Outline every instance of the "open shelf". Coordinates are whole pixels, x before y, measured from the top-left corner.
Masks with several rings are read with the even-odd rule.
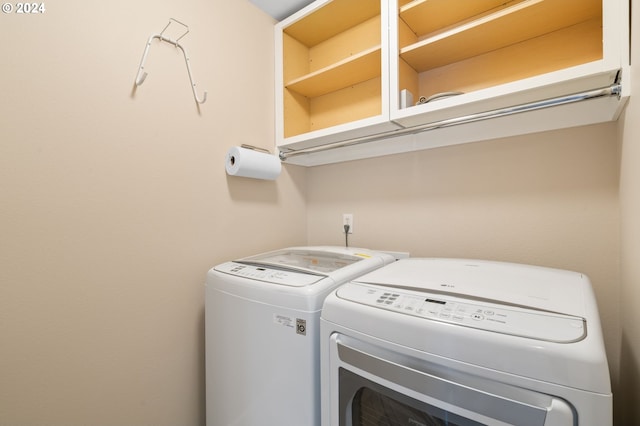
[[[600,20],[591,20],[549,34],[456,62],[427,70],[418,74],[410,67],[403,82],[409,89],[409,85],[422,96],[430,96],[436,93],[447,91],[457,91],[466,93],[564,69],[602,59],[601,26]],[[409,83],[413,78],[414,84]]]
[[[301,19],[289,25],[284,29],[285,33],[299,41],[308,47],[312,47],[320,43],[344,32],[376,16],[380,15],[380,0],[334,0]]]
[[[428,34],[455,24],[471,17],[501,6],[505,4],[505,0],[477,0],[461,2],[457,2],[453,8],[450,0],[415,0],[400,7],[399,16],[412,30],[416,34]]]
[[[285,88],[307,97],[317,97],[372,79],[381,75],[381,48],[379,45],[354,55],[341,61],[307,75],[291,81],[285,84]]]
[[[317,0],[276,25],[276,142],[281,153],[291,153],[297,164],[343,161],[347,152],[352,159],[425,148],[434,144],[447,145],[617,119],[629,94],[629,0]],[[416,100],[454,91],[460,95],[415,105]],[[554,113],[520,110],[532,105],[552,109]],[[486,118],[494,112],[504,110],[518,113],[498,118]],[[457,120],[477,116],[489,121],[470,124]],[[586,94],[588,99],[579,105],[565,104]],[[398,138],[407,140],[405,148],[396,144]],[[552,102],[562,102],[562,106],[546,107]],[[308,162],[303,159],[307,154],[314,158]],[[338,146],[345,149],[328,152]]]
[[[382,31],[387,25],[382,23],[381,12],[381,0],[325,0],[315,3],[288,22],[282,21],[282,71],[283,115],[283,136],[287,138],[352,122],[382,115],[383,77],[383,43]],[[386,115],[381,121],[387,121]]]
[[[285,137],[290,137],[364,119],[380,115],[382,111],[381,96],[381,85],[380,78],[374,78],[321,96],[309,98],[285,89],[284,102],[284,108],[286,115],[284,131]]]
[[[601,19],[601,5],[600,1],[584,0],[527,0],[509,7],[465,23],[401,48],[399,56],[418,72],[420,72],[457,62],[528,40],[593,19]]]

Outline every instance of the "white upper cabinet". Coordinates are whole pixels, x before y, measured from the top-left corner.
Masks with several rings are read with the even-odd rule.
[[[628,2],[624,0],[511,0],[319,0],[276,25],[276,142],[283,158],[294,164],[315,165],[607,121],[616,120],[629,94],[629,53]]]
[[[295,149],[311,147],[387,131],[400,126],[390,122],[389,79],[389,68],[388,5],[377,0],[321,0],[313,3],[276,26],[276,135],[279,147],[288,146]]]

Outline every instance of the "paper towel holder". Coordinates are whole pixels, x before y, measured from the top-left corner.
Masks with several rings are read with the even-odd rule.
[[[267,154],[271,154],[271,152],[267,149],[247,144],[241,144],[242,149],[243,148],[252,150],[265,153]],[[233,166],[235,163],[235,157],[231,156],[229,160]]]
[[[225,168],[227,175],[232,176],[266,180],[274,180],[280,175],[282,167],[282,163],[278,156],[271,154],[268,149],[258,147],[247,144],[239,146],[234,146],[229,149],[226,155],[225,164]]]
[[[253,145],[245,144],[241,144],[241,147],[244,148],[253,150],[269,154],[271,154],[271,153],[268,149],[259,147]]]

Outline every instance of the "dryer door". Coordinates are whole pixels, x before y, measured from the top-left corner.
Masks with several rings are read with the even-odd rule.
[[[346,336],[335,334],[331,336],[330,351],[330,379],[332,391],[330,405],[331,425],[348,426],[396,425],[419,426],[473,426],[488,425],[505,426],[509,425],[528,426],[573,426],[576,418],[573,408],[564,400],[536,392],[492,381],[482,377],[449,369],[435,364],[367,344]]]

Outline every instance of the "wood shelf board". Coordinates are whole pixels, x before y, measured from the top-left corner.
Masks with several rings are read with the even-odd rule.
[[[456,62],[494,50],[502,48],[601,16],[601,2],[592,0],[527,0],[511,7],[428,38],[400,50],[400,56],[415,69],[420,72]]]
[[[373,79],[315,98],[310,101],[310,114],[309,121],[311,131],[318,130],[330,127],[380,115],[382,111],[381,88],[381,78],[373,78]]]
[[[332,93],[312,99],[308,99],[302,96],[285,90],[285,98],[286,102],[284,114],[285,138],[294,137],[308,133],[354,122],[379,116],[382,112],[381,79],[378,77]]]
[[[286,88],[308,97],[312,98],[336,91],[361,82],[377,77],[381,75],[381,46],[377,46],[372,48],[338,62],[330,66],[284,84]]]
[[[309,73],[309,49],[301,43],[286,34],[283,34],[283,54],[282,58],[283,72],[283,81],[288,81]]]
[[[600,60],[602,59],[602,45],[597,46],[602,36],[599,21],[594,20],[503,49],[494,51],[459,62],[430,70],[419,75],[420,96],[427,96],[446,91],[461,91],[466,93],[552,72]]]
[[[415,0],[400,8],[399,14],[401,19],[408,24],[415,34],[421,36],[447,27],[493,9],[501,6],[505,4],[505,0],[458,0],[453,8],[450,0]]]
[[[419,39],[412,29],[408,25],[408,24],[401,19],[398,19],[398,44],[399,48],[415,44],[419,41]]]
[[[310,111],[310,103],[307,98],[294,92],[290,92],[284,89],[283,100],[284,130],[284,137],[289,137],[306,133],[310,131],[310,125],[309,121]]]
[[[381,21],[380,16],[376,16],[331,38],[308,49],[308,70],[304,73],[297,76],[298,77],[320,70],[360,52],[363,52],[373,47],[381,45]]]
[[[298,40],[307,46],[312,47],[324,41],[380,14],[380,0],[333,0],[312,13],[284,28],[284,32]]]
[[[395,102],[399,103],[399,94],[401,90],[406,89],[412,94],[413,98],[413,103],[417,102],[419,98],[422,94],[420,90],[419,83],[419,76],[417,72],[402,60],[399,60],[399,64],[398,75],[399,79],[398,84],[398,95]]]

